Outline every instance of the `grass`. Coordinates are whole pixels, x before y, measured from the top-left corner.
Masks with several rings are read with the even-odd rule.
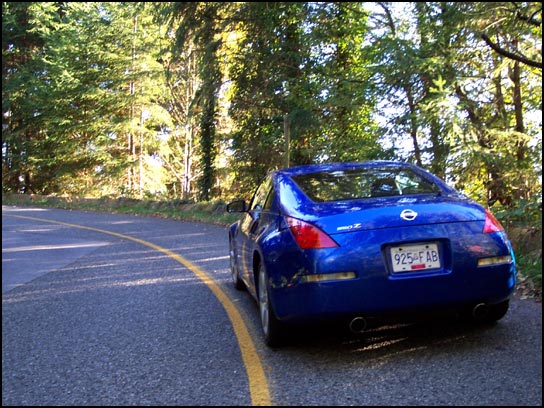
[[[542,252],[540,249],[540,253],[529,254],[525,254],[519,251],[516,253],[518,274],[517,291],[518,295],[522,298],[533,298],[541,301],[542,297]]]
[[[2,195],[2,205],[29,205],[53,208],[69,209],[152,216],[182,221],[201,222],[223,226],[227,226],[236,221],[240,215],[226,213],[225,203],[219,200],[202,203],[195,203],[182,200],[156,201],[125,198],[108,198],[90,199],[14,194],[12,195]],[[516,294],[522,298],[531,298],[541,301],[542,297],[542,230],[541,226],[508,231],[509,237],[512,241],[515,250],[518,272],[518,280]]]
[[[16,195],[2,195],[2,205],[29,205],[53,208],[68,209],[139,215],[153,216],[183,221],[204,222],[219,225],[228,226],[240,217],[235,214],[228,214],[225,210],[226,203],[219,200],[205,203],[196,203],[180,200],[159,201],[147,200],[140,200],[128,198],[106,198],[92,199],[45,196]]]

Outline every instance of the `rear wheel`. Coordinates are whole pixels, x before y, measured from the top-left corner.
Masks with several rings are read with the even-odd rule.
[[[238,270],[236,263],[236,255],[232,238],[229,241],[229,246],[230,248],[229,253],[231,273],[231,278],[234,286],[237,290],[241,290],[245,289],[245,284],[241,279],[239,275]]]
[[[261,264],[259,265],[258,282],[259,308],[261,320],[261,324],[266,344],[271,347],[280,346],[283,342],[283,329],[282,324],[276,317],[269,296],[269,288],[267,276],[264,266]]]

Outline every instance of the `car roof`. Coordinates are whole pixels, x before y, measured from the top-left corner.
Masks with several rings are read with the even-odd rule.
[[[324,171],[346,170],[358,168],[375,168],[387,166],[388,167],[416,167],[409,163],[397,161],[377,160],[372,161],[356,162],[338,162],[318,164],[301,165],[293,167],[276,170],[273,173],[279,174],[290,177]]]

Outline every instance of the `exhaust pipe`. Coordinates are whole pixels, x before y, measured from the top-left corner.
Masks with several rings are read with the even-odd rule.
[[[487,315],[489,310],[488,306],[484,303],[480,303],[476,305],[475,305],[472,311],[472,315],[474,319],[479,320],[485,318]]]
[[[349,324],[349,326],[350,330],[354,333],[360,333],[367,329],[367,322],[365,318],[363,317],[354,317]]]

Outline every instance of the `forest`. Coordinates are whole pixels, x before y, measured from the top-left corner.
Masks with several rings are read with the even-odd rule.
[[[250,195],[268,170],[310,163],[383,159],[412,162],[438,175],[451,185],[485,205],[529,220],[542,219],[542,2],[27,2],[2,2],[2,192],[84,197],[130,197],[143,199],[205,201]]]

